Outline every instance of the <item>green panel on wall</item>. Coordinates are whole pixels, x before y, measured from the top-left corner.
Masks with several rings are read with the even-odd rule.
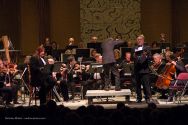
[[[127,40],[131,40],[135,39],[137,35],[141,33],[140,24],[141,17],[141,13],[140,6],[141,0],[80,0],[80,15],[81,33],[81,37],[82,41],[87,42],[88,42],[91,36],[94,35],[98,36],[99,40],[103,40],[108,37],[112,35],[116,35],[121,34],[123,38]]]

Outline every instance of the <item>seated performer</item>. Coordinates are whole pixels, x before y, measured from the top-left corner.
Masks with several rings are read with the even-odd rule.
[[[43,47],[39,47],[36,52],[36,54],[31,57],[30,62],[30,69],[31,79],[31,83],[29,83],[33,86],[39,86],[40,88],[39,93],[40,105],[42,105],[46,104],[46,96],[51,89],[52,89],[55,84],[55,80],[52,78],[52,74],[53,62],[54,64],[53,60],[49,60],[45,59],[44,60],[45,50]]]
[[[154,84],[152,85],[153,87],[153,91],[157,91],[161,92],[161,97],[159,98],[164,99],[165,99],[168,97],[164,94],[166,94],[166,90],[168,89],[158,89],[155,85],[156,82],[158,78],[158,75],[160,75],[164,72],[166,64],[165,61],[162,60],[162,55],[161,55],[157,53],[156,52],[153,56],[153,64],[150,66],[151,68],[152,73],[150,77],[151,84]]]
[[[7,106],[8,105],[12,104],[10,103],[13,99],[13,104],[21,104],[17,102],[18,98],[18,94],[17,96],[19,87],[17,84],[14,84],[12,76],[13,76],[12,72],[13,73],[16,71],[14,70],[13,72],[13,69],[9,69],[6,67],[5,66],[2,60],[0,58],[0,93],[3,97],[3,94],[5,94],[5,97],[4,97],[6,101]]]
[[[95,53],[95,59],[96,61],[97,62],[93,63],[94,65],[91,64],[91,65],[86,66],[86,69],[83,75],[84,76],[86,81],[84,85],[83,83],[83,95],[85,99],[85,97],[86,91],[89,90],[94,90],[103,89],[104,87],[104,76],[102,72],[97,69],[98,68],[93,66],[95,65],[98,65],[101,69],[102,67],[102,58],[101,54],[97,53],[96,55]]]
[[[125,57],[123,61],[122,61],[118,67],[120,70],[120,75],[121,83],[125,82],[126,80],[130,80],[132,84],[132,87],[134,83],[135,85],[135,80],[133,76],[134,76],[134,63],[131,59],[131,53],[130,52],[126,52],[125,55]]]
[[[67,78],[66,77],[67,73],[66,64],[63,64],[60,70],[62,71],[60,73],[56,73],[55,76],[54,76],[57,81],[57,85],[59,85],[61,90],[62,95],[64,99],[64,101],[67,101],[65,102],[69,101],[68,91]]]
[[[77,84],[80,80],[80,75],[81,73],[80,68],[75,59],[74,56],[69,56],[67,59],[67,63],[66,68],[67,72],[66,70],[67,74],[66,72],[67,76],[67,84],[70,89],[71,93],[72,97],[71,95],[70,99],[74,99],[75,95],[75,84]]]
[[[186,82],[187,81],[181,81],[179,80],[176,84],[176,86],[175,84],[175,79],[179,74],[183,72],[187,72],[185,66],[180,57],[181,56],[177,56],[180,55],[176,53],[178,53],[178,51],[173,53],[175,53],[175,54],[170,56],[167,58],[170,62],[170,63],[174,65],[176,70],[174,77],[174,81],[173,79],[170,83],[170,87],[168,88],[173,88],[173,86],[179,87],[177,86],[185,86]],[[173,97],[176,97],[176,90],[172,89],[170,89],[169,94],[168,101],[170,101],[168,102],[173,101]]]

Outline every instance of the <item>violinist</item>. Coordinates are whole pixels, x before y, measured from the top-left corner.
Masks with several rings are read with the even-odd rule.
[[[53,75],[55,76],[52,76],[56,79],[57,85],[59,85],[63,98],[65,102],[68,102],[69,100],[68,92],[67,77],[67,71],[66,64],[62,64],[61,69],[60,67],[60,72],[55,73],[54,71]]]
[[[21,104],[17,101],[18,99],[18,95],[17,95],[19,87],[18,85],[14,84],[13,83],[11,75],[9,71],[10,70],[6,68],[2,60],[0,58],[0,94],[5,94],[5,98],[6,102],[7,105],[11,105],[10,101],[11,102],[13,99],[13,104]]]
[[[70,87],[71,94],[72,96],[70,98],[71,100],[74,99],[75,95],[75,84],[76,84],[80,81],[80,77],[79,77],[81,72],[80,69],[79,64],[77,64],[77,63],[74,56],[69,56],[67,59],[67,66],[66,64],[67,72],[67,82],[69,89]]]
[[[170,83],[170,88],[174,86],[175,82],[175,79],[178,75],[183,72],[187,72],[184,64],[182,60],[181,59],[180,55],[182,54],[180,52],[177,48],[174,52],[174,55],[171,55],[168,57],[167,58],[168,61],[175,66],[176,71],[173,78],[174,78],[174,81],[173,79]],[[172,89],[170,89],[169,94],[168,101],[170,101],[168,102],[173,101],[173,97],[176,97],[176,90]],[[182,86],[183,84],[183,87],[186,83],[186,81],[179,81],[175,84],[178,86]]]

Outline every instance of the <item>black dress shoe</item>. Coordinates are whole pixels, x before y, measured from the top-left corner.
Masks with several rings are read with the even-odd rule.
[[[115,91],[121,91],[121,88],[119,87],[115,87]]]
[[[136,100],[136,103],[142,103],[142,101],[140,100]]]
[[[6,106],[11,107],[15,106],[9,102],[6,102]]]
[[[104,89],[105,91],[109,91],[111,89],[109,87],[105,86]]]
[[[74,100],[74,96],[72,96],[68,99],[73,100]]]
[[[160,99],[168,99],[168,96],[164,95],[163,95],[158,98]]]
[[[150,99],[146,99],[146,101],[145,99],[146,103],[150,103]]]
[[[20,103],[16,101],[17,102],[12,102],[15,104],[22,104]]]
[[[173,100],[173,98],[172,97],[168,97],[167,102],[172,102]]]

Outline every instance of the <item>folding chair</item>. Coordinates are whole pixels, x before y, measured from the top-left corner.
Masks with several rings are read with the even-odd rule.
[[[178,103],[181,103],[181,99],[184,95],[186,91],[187,89],[188,91],[188,73],[180,73],[176,79],[176,80],[173,87],[171,89],[177,90],[178,92],[177,97],[180,97],[178,99]],[[184,86],[182,83],[182,85],[178,85],[178,83],[179,81],[184,82],[185,82]]]

